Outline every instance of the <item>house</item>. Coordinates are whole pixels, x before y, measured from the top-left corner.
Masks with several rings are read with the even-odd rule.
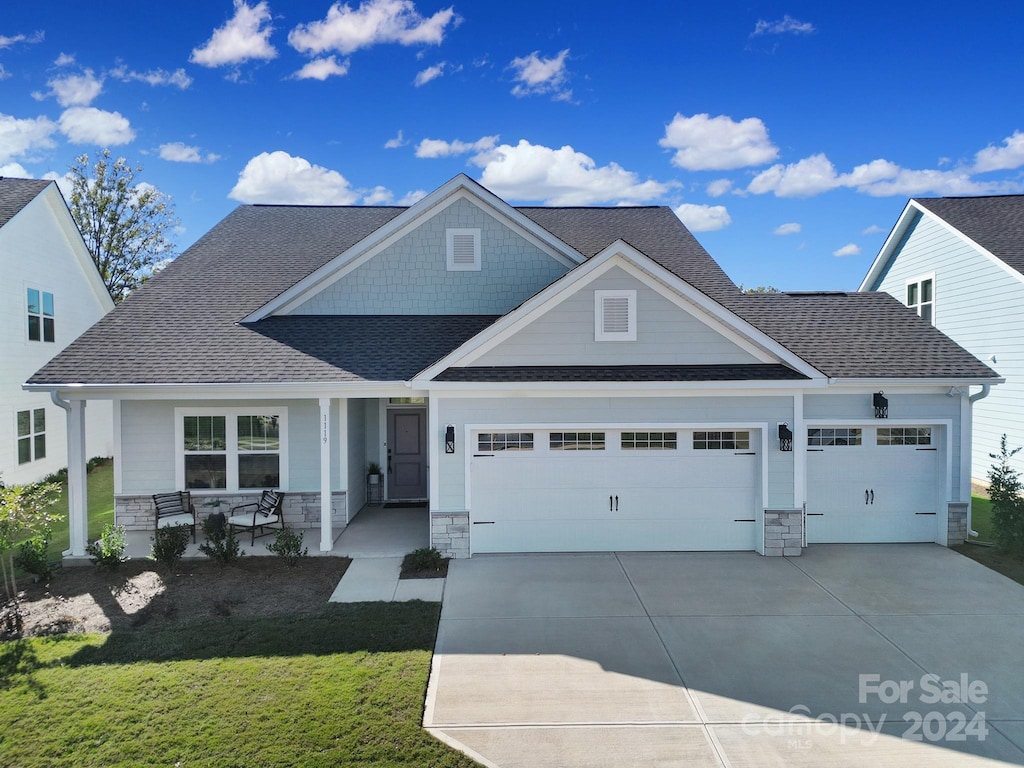
[[[909,200],[860,287],[861,291],[881,291],[893,296],[1005,377],[1007,382],[974,406],[972,478],[984,481],[993,461],[989,455],[998,451],[1002,434],[1007,434],[1009,447],[1024,445],[1024,195],[976,197],[918,198]],[[1010,461],[1018,471],[1024,472],[1024,453]]]
[[[739,290],[667,207],[572,208],[513,207],[461,174],[410,207],[239,206],[169,267],[29,379],[29,389],[71,399],[76,420],[79,403],[102,397],[114,400],[116,515],[128,528],[153,529],[152,493],[177,489],[238,503],[267,486],[285,490],[285,522],[317,531],[323,552],[366,503],[368,461],[384,466],[384,495],[390,501],[422,500],[429,508],[431,543],[451,556],[514,551],[670,550],[755,550],[767,555],[798,555],[805,543],[862,541],[962,542],[969,510],[970,387],[999,383],[997,374],[892,298],[882,293],[747,295]]]
[[[66,419],[61,404],[44,391],[25,392],[21,386],[31,375],[114,307],[79,231],[55,182],[0,177],[0,267],[4,276],[0,287],[0,482],[16,484],[32,483],[68,465]],[[88,457],[112,455],[112,408],[110,402],[98,401],[89,404],[86,426]]]

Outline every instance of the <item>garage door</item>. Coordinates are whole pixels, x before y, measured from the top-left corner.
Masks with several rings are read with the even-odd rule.
[[[940,511],[944,495],[938,448],[938,429],[930,426],[858,427],[833,426],[808,429],[807,492],[807,512],[806,531],[808,543],[928,542],[936,541]]]
[[[760,501],[760,463],[758,430],[657,430],[635,429],[557,430],[475,433],[471,466],[471,548],[473,552],[750,550],[755,548],[755,513]]]

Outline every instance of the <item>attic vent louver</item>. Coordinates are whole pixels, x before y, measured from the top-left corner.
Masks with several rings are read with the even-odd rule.
[[[629,299],[625,297],[608,297],[603,300],[602,308],[603,312],[603,332],[608,333],[627,333],[629,329]]]
[[[595,294],[595,341],[632,341],[636,339],[636,290],[597,290]]]
[[[447,245],[447,270],[452,271],[479,271],[481,268],[480,229],[448,229],[446,233]]]

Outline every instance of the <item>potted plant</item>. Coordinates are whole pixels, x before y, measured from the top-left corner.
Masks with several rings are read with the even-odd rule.
[[[375,485],[379,484],[382,473],[382,469],[379,463],[371,461],[367,465],[367,475],[368,481],[371,485]]]

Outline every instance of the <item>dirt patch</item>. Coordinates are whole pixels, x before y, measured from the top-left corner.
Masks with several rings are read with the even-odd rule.
[[[130,561],[114,572],[91,566],[77,566],[58,569],[48,583],[31,583],[27,578],[18,584],[25,593],[21,603],[25,636],[78,632],[113,632],[143,626],[163,626],[219,617],[260,617],[321,612],[351,561],[347,558],[315,557],[304,559],[296,568],[288,568],[279,558],[249,557],[223,569],[208,559],[183,561],[172,571],[147,560]]]
[[[971,484],[971,489],[972,495],[987,498],[989,497],[989,487],[988,483],[985,483],[972,479]]]

